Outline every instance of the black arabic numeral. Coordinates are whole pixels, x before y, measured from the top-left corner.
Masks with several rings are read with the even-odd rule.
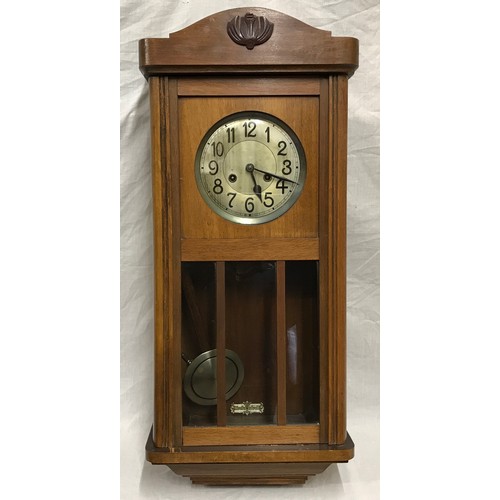
[[[210,175],[216,175],[218,172],[218,165],[216,161],[215,160],[211,160],[208,166]]]
[[[291,174],[292,170],[291,165],[291,161],[287,159],[285,161],[284,159],[283,166],[284,164],[282,171],[283,175],[287,175]]]
[[[267,127],[265,131],[268,144],[270,141],[270,127]]]
[[[253,212],[255,206],[253,202],[253,198],[249,197],[251,198],[247,198],[245,202],[245,210],[249,213]]]
[[[245,137],[256,137],[256,133],[255,131],[256,127],[256,123],[252,121],[248,122],[244,122],[243,126],[245,130]]]
[[[214,186],[213,190],[215,194],[222,194],[223,190],[222,181],[220,178],[216,178],[214,182]]]
[[[226,129],[227,137],[228,135],[227,139],[228,143],[234,143],[235,141],[235,131],[234,127],[233,127]]]
[[[283,179],[279,179],[276,183],[276,188],[280,189],[283,195],[288,188],[288,187]]]
[[[274,193],[266,192],[265,195],[263,203],[268,209],[274,205],[274,199],[272,198],[272,194]]]
[[[223,156],[224,152],[224,146],[222,142],[214,142],[211,144],[213,151],[213,156],[217,156],[219,157]]]
[[[227,193],[227,196],[231,197],[228,204],[229,208],[233,208],[233,202],[237,194],[238,193],[233,193],[229,192],[231,193]]]
[[[286,150],[287,144],[285,141],[281,141],[278,143],[278,147],[280,147],[280,149],[277,154],[282,156],[286,156],[287,155]]]

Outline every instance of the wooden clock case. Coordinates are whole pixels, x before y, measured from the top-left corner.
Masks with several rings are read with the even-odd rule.
[[[358,40],[346,37],[334,37],[279,12],[261,8],[227,10],[208,17],[164,39],[144,39],[139,41],[140,69],[149,82],[151,118],[155,273],[154,424],[146,446],[147,461],[168,465],[175,473],[190,477],[194,483],[243,485],[252,484],[298,484],[336,462],[346,462],[354,456],[354,445],[346,430],[346,173],[347,151],[347,82],[358,66]],[[194,173],[195,151],[207,130],[222,117],[245,110],[261,111],[276,116],[291,127],[302,142],[307,159],[307,179],[301,196],[289,211],[269,223],[250,226],[232,223],[215,214],[198,194]],[[183,395],[184,351],[189,348],[180,331],[196,329],[195,344],[215,350],[219,360],[230,343],[241,355],[268,347],[265,370],[259,363],[245,361],[245,378],[257,386],[266,385],[265,396],[276,407],[274,417],[261,425],[233,424],[227,408],[224,384],[217,384],[216,405],[199,409]],[[246,312],[231,295],[231,261],[235,270],[249,262],[270,262],[274,281],[267,293],[273,312],[269,321],[274,335],[261,334],[254,321],[249,332],[236,319]],[[305,327],[297,340],[303,351],[294,392],[287,388],[287,327],[291,314],[299,314],[292,320]],[[314,289],[314,308],[300,307],[301,285]],[[212,290],[204,294],[197,290],[197,267],[208,275]],[[289,413],[306,414],[311,407],[313,418],[296,424]],[[201,304],[188,312],[184,302],[187,294]],[[225,380],[225,363],[216,363],[216,379]],[[251,305],[255,317],[263,316],[262,300]],[[251,389],[243,389],[241,400],[252,396]],[[317,269],[317,277],[309,279],[311,269]],[[210,322],[200,317],[212,314]]]

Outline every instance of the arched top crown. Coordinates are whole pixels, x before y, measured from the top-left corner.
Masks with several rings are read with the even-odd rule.
[[[146,77],[153,75],[184,74],[225,74],[230,73],[253,74],[293,73],[297,74],[330,73],[342,73],[352,75],[358,66],[358,40],[350,37],[332,37],[330,32],[312,27],[290,16],[273,10],[261,8],[238,8],[220,12],[207,17],[177,32],[171,34],[169,38],[153,38],[139,40],[140,69]]]

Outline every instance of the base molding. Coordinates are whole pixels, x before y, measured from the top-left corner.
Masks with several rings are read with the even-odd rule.
[[[239,486],[252,485],[279,485],[304,484],[308,478],[324,471],[331,464],[325,463],[275,463],[245,464],[198,464],[194,466],[189,464],[169,465],[170,469],[177,474],[190,478],[193,484],[199,484],[216,486],[227,485]]]
[[[228,477],[207,477],[201,476],[199,477],[190,477],[192,484],[208,486],[275,486],[298,485],[304,484],[308,478],[308,476],[281,477],[255,477],[257,478],[227,476]]]
[[[146,459],[152,463],[166,465],[176,474],[190,478],[193,484],[217,486],[274,485],[297,485],[304,484],[308,477],[321,473],[331,464],[346,462],[354,457],[354,444],[348,434],[345,443],[338,445],[313,444],[307,445],[243,446],[213,446],[183,447],[175,449],[159,448],[155,446],[151,431],[146,447]]]

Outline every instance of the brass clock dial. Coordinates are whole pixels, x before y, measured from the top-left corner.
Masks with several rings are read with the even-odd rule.
[[[195,162],[195,173],[199,192],[212,210],[225,219],[240,224],[260,224],[274,220],[288,211],[297,200],[303,188],[306,177],[306,160],[304,150],[298,138],[291,128],[278,118],[265,113],[252,111],[233,114],[222,119],[210,128],[201,142],[198,149]]]

